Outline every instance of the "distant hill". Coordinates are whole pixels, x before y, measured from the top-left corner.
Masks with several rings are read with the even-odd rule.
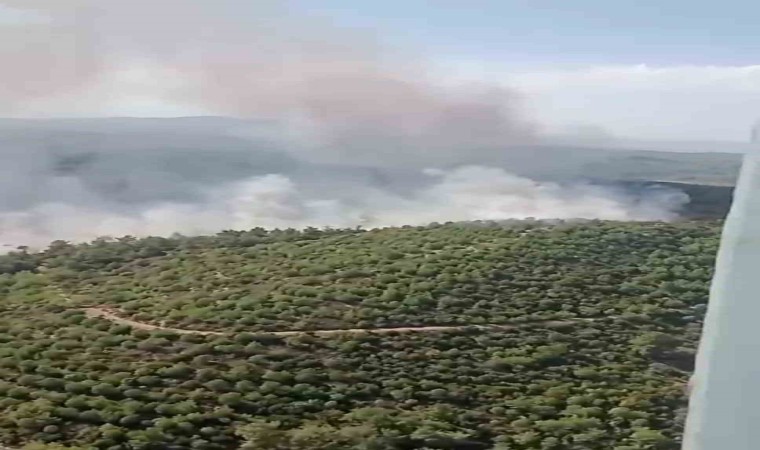
[[[610,149],[582,147],[536,146],[528,148],[512,149],[501,154],[495,160],[508,169],[519,175],[538,179],[564,181],[573,179],[620,180],[632,181],[637,180],[661,181],[729,186],[734,184],[741,165],[741,154],[731,153],[697,153]]]
[[[620,152],[609,152],[607,160],[591,164],[588,168],[592,173],[601,174],[604,178],[623,180],[643,180],[688,183],[723,186],[734,186],[741,164],[741,155],[726,153],[677,153],[634,151],[624,151]]]
[[[81,155],[168,151],[184,152],[185,159],[213,155],[220,162],[225,161],[241,170],[252,164],[252,153],[262,156],[255,159],[255,166],[266,166],[267,170],[286,171],[297,165],[321,165],[310,158],[309,163],[294,161],[293,155],[278,146],[276,138],[280,129],[276,122],[220,117],[181,117],[175,118],[25,119],[0,119],[0,154],[11,148],[31,147],[59,158]],[[632,180],[648,180],[717,185],[733,185],[741,162],[741,154],[735,152],[746,147],[734,143],[674,143],[670,146],[663,142],[619,141],[582,145],[560,142],[555,139],[539,145],[506,148],[480,152],[474,158],[463,154],[445,164],[451,165],[472,164],[496,164],[515,174],[541,180],[566,181],[576,179]],[[399,173],[399,168],[390,164],[377,169],[390,173]],[[682,149],[714,149],[714,152],[690,152]],[[362,164],[348,162],[355,169]]]
[[[281,138],[288,133],[275,122],[216,117],[182,117],[176,118],[26,119],[0,119],[0,155],[13,169],[0,170],[0,188],[6,194],[0,197],[0,211],[17,211],[41,202],[91,197],[113,207],[163,202],[194,202],[210,187],[269,174],[281,174],[297,183],[300,189],[319,193],[326,198],[336,198],[361,187],[402,195],[424,187],[431,179],[419,175],[427,167],[450,168],[469,164],[499,167],[510,173],[540,181],[571,183],[615,184],[635,190],[643,183],[658,182],[687,192],[693,199],[683,212],[686,217],[722,217],[730,204],[730,186],[734,185],[741,163],[741,153],[686,152],[682,149],[720,149],[723,144],[711,143],[667,146],[662,143],[652,143],[654,148],[674,148],[676,152],[650,151],[644,141],[615,141],[607,144],[591,143],[583,145],[550,140],[540,145],[486,149],[445,156],[444,160],[433,155],[426,163],[424,151],[414,162],[393,160],[369,162],[351,158],[350,152],[341,160],[322,160],[316,155],[288,148]],[[76,179],[84,192],[58,192],[44,187],[50,179]],[[726,150],[737,151],[736,146],[727,145]],[[711,189],[698,186],[716,186],[722,189]]]
[[[618,181],[613,184],[622,187],[627,190],[640,190],[653,187],[653,185],[664,186],[682,191],[688,195],[690,200],[677,211],[681,217],[688,219],[707,219],[724,218],[728,214],[733,197],[734,187],[721,185],[697,184],[657,181]]]

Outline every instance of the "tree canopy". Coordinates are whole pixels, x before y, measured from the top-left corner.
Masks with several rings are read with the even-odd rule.
[[[16,448],[183,449],[281,448],[286,449],[641,449],[678,448],[685,405],[684,386],[691,370],[719,236],[720,222],[651,223],[530,221],[458,223],[370,230],[254,230],[199,237],[101,239],[85,244],[55,242],[41,253],[22,249],[0,257],[0,443]],[[315,331],[392,328],[443,327],[421,331],[349,331],[321,334]],[[87,314],[94,309],[111,315]]]

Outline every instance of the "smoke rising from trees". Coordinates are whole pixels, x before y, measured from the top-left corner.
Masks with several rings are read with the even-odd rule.
[[[25,13],[24,20],[0,24],[0,56],[4,62],[0,98],[5,114],[23,116],[29,104],[107,106],[120,87],[112,83],[132,67],[145,68],[151,81],[131,86],[130,94],[150,97],[219,114],[250,119],[239,123],[209,118],[165,124],[154,121],[89,121],[3,122],[0,127],[0,152],[6,164],[0,169],[0,243],[42,245],[53,239],[83,240],[101,235],[203,233],[232,228],[419,224],[433,221],[535,217],[591,217],[613,219],[655,219],[672,217],[671,209],[684,200],[677,195],[652,198],[643,203],[597,188],[539,183],[509,174],[509,168],[481,167],[512,148],[542,141],[540,126],[523,112],[520,95],[498,85],[450,85],[437,80],[421,58],[383,47],[368,30],[349,30],[322,18],[304,18],[273,2],[220,2],[83,0],[0,0],[0,5]],[[423,173],[430,166],[440,170]]]

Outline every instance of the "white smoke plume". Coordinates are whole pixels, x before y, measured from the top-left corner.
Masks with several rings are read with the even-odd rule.
[[[87,206],[58,203],[44,203],[22,211],[0,214],[0,242],[15,242],[40,247],[55,239],[74,240],[89,240],[96,236],[149,235],[169,235],[176,232],[187,235],[206,234],[228,229],[248,229],[259,226],[274,228],[333,227],[415,225],[449,221],[523,219],[528,217],[569,219],[578,218],[594,218],[614,220],[666,220],[676,217],[671,211],[682,205],[686,199],[683,193],[664,191],[641,202],[630,196],[613,195],[607,190],[594,186],[576,184],[568,188],[554,183],[541,183],[509,174],[501,169],[476,166],[466,166],[450,170],[426,171],[431,183],[405,197],[367,186],[353,186],[354,191],[341,197],[331,198],[310,192],[283,175],[265,175],[218,186],[208,190],[200,201],[190,203],[166,202],[139,209],[130,214],[108,211]]]
[[[643,200],[587,185],[561,185],[514,176],[502,168],[485,168],[511,149],[541,140],[541,127],[523,112],[519,94],[497,85],[451,85],[437,81],[422,59],[382,47],[368,31],[348,30],[323,19],[301,17],[276,2],[154,0],[0,0],[0,5],[28,15],[22,22],[0,23],[0,61],[0,112],[19,117],[106,107],[122,94],[123,85],[114,82],[139,67],[144,73],[141,82],[127,85],[129,98],[152,98],[246,120],[204,118],[175,120],[99,120],[0,121],[0,244],[42,246],[54,239],[81,241],[105,235],[194,234],[253,227],[378,226],[481,219],[580,217],[629,220],[669,219],[684,200],[680,195],[648,196]],[[424,175],[425,167],[441,167]]]
[[[104,84],[126,68],[137,64],[154,74],[153,85],[142,87],[146,92],[169,101],[206,108],[217,114],[279,120],[287,125],[288,150],[298,152],[300,157],[316,161],[349,161],[379,164],[394,158],[419,164],[460,159],[464,147],[470,152],[491,152],[496,147],[533,141],[537,126],[523,114],[518,95],[495,84],[446,85],[435,81],[423,61],[378,45],[371,33],[335,26],[324,20],[300,17],[273,2],[245,2],[226,0],[212,2],[89,0],[0,0],[0,4],[33,11],[47,20],[21,27],[4,27],[11,34],[0,49],[0,57],[7,62],[0,104],[22,109],[33,98],[74,91],[80,94],[76,102],[109,102],[108,95],[88,95],[83,86]],[[28,41],[55,44],[52,48],[23,47],[10,43]],[[46,65],[63,73],[46,74]]]

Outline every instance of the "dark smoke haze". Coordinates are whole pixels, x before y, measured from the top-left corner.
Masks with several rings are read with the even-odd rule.
[[[174,120],[106,120],[0,121],[0,150],[4,163],[0,171],[0,243],[42,246],[53,239],[83,240],[101,235],[203,233],[233,228],[420,224],[435,221],[531,217],[630,219],[667,219],[683,198],[678,195],[656,195],[642,202],[592,186],[540,183],[510,174],[508,168],[484,168],[510,149],[541,142],[540,126],[523,112],[519,94],[495,85],[450,85],[437,80],[423,60],[383,48],[367,30],[349,30],[319,18],[303,18],[272,2],[148,0],[0,0],[0,5],[24,11],[25,22],[0,24],[0,57],[4,61],[0,100],[5,115],[23,116],[28,104],[43,101],[107,107],[119,76],[134,66],[148,71],[152,78],[129,93],[248,120],[205,118]]]

